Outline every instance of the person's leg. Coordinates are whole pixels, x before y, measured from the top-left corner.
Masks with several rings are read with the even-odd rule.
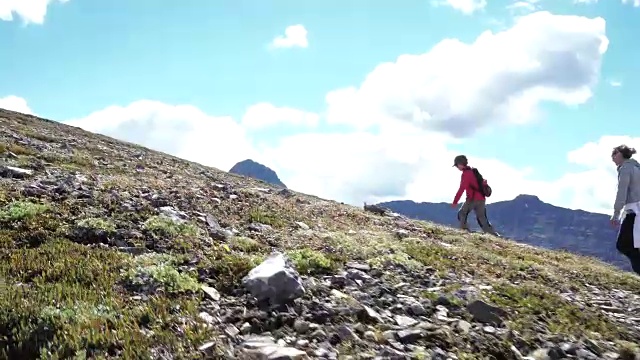
[[[498,236],[498,235],[489,221],[487,216],[486,205],[485,200],[479,200],[474,202],[474,210],[478,223],[484,232],[487,233]]]
[[[468,228],[467,219],[470,212],[472,208],[472,203],[468,200],[464,202],[457,215],[458,216],[459,224],[460,228],[464,230],[469,230]]]
[[[630,261],[633,270],[636,274],[640,275],[640,250],[636,248],[636,249],[628,254],[627,255]]]
[[[620,226],[616,246],[617,250],[628,258],[631,264],[633,271],[640,275],[640,250],[634,247],[633,231],[636,214],[632,213],[628,213],[625,217]]]

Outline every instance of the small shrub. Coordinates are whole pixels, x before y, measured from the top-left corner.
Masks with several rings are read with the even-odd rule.
[[[121,253],[104,249],[93,249],[65,240],[58,239],[49,241],[36,248],[16,249],[4,258],[3,264],[5,267],[4,274],[21,282],[28,283],[33,281],[47,283],[61,283],[79,285],[94,286],[109,292],[116,277],[113,269],[119,269],[125,265],[126,256]],[[106,273],[105,268],[112,269]]]
[[[404,252],[415,260],[426,266],[432,267],[442,272],[450,271],[454,271],[461,266],[466,266],[466,264],[461,264],[460,261],[461,251],[455,249],[451,249],[431,242],[418,240],[414,241],[406,241]]]
[[[180,236],[197,236],[199,233],[199,229],[193,224],[186,222],[178,222],[165,216],[159,215],[161,216],[154,216],[148,219],[144,224],[144,228],[157,236],[171,237]]]
[[[238,236],[239,237],[234,237],[229,240],[230,249],[237,250],[244,253],[259,253],[264,252],[269,249],[267,246],[251,238]]]
[[[135,288],[147,290],[153,292],[160,288],[164,289],[167,293],[196,292],[199,288],[199,284],[194,278],[187,274],[179,272],[173,265],[176,259],[168,255],[149,254],[138,257],[135,261],[135,265],[124,274],[124,278],[127,285]]]
[[[19,145],[15,144],[11,144],[6,147],[8,151],[17,155],[22,155],[29,156],[34,155],[37,153],[35,151],[29,148]]]
[[[34,132],[30,131],[26,131],[28,132],[25,132],[25,135],[31,138],[39,140],[44,142],[55,143],[57,139],[53,137],[48,135]]]
[[[415,270],[425,266],[423,264],[404,253],[388,253],[390,254],[385,254],[369,259],[367,262],[369,265],[378,268],[382,268],[386,267],[390,265],[399,265],[403,266],[408,269]]]
[[[60,208],[51,208],[49,204],[38,203],[27,201],[13,201],[0,209],[0,246],[4,247],[23,246],[38,246],[49,239],[57,238],[66,236],[68,227],[65,223],[58,218],[56,213]]]
[[[503,308],[512,310],[510,312],[518,314],[512,326],[522,332],[523,336],[536,337],[538,331],[531,325],[537,323],[545,323],[551,332],[555,333],[588,334],[588,332],[596,332],[611,340],[630,338],[630,335],[626,333],[599,311],[594,311],[587,308],[582,309],[545,288],[533,283],[514,285],[503,283],[495,285],[489,296],[490,301]]]
[[[275,227],[284,227],[284,221],[275,213],[269,212],[259,208],[253,208],[249,214],[249,218],[250,222],[260,223],[262,224],[269,225]]]
[[[100,218],[86,218],[77,221],[75,227],[71,233],[71,238],[75,241],[83,244],[108,243],[110,234],[111,236],[115,231],[115,225],[110,221]]]
[[[198,264],[198,269],[201,277],[213,280],[214,285],[220,292],[229,292],[236,288],[240,285],[241,279],[247,275],[249,271],[260,264],[264,260],[265,256],[261,254],[259,255],[254,255],[239,253],[223,245],[215,248],[203,261]]]
[[[0,220],[7,222],[13,222],[25,220],[32,219],[41,214],[49,210],[49,206],[42,204],[38,204],[30,202],[24,201],[16,201],[4,207],[0,212]]]
[[[86,154],[75,151],[74,152],[70,159],[70,162],[80,167],[89,167],[94,165],[94,162],[92,158]]]
[[[293,263],[297,271],[301,274],[323,274],[334,273],[341,265],[321,252],[309,249],[301,249],[299,250],[292,250],[287,252],[287,254]]]

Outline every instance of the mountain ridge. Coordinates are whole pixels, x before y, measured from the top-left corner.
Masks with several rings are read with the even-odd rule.
[[[594,256],[606,262],[626,270],[631,269],[626,257],[618,253],[615,247],[617,230],[609,226],[609,215],[590,212],[579,209],[575,210],[543,202],[538,196],[527,194],[520,194],[513,199],[487,204],[487,216],[499,233],[520,242],[535,246],[540,246],[551,249],[564,249],[582,255]],[[400,214],[416,219],[432,221],[437,223],[454,227],[458,227],[456,215],[458,209],[451,209],[449,203],[414,202],[410,199],[384,202],[378,204]],[[471,230],[479,231],[474,214],[470,213],[468,220]]]

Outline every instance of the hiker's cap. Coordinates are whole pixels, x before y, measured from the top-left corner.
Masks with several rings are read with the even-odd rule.
[[[467,165],[468,161],[465,155],[459,155],[454,158],[454,162],[453,166],[455,167],[459,165]]]

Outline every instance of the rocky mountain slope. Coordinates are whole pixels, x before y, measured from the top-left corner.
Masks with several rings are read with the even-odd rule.
[[[231,173],[247,176],[259,180],[261,180],[269,184],[277,186],[282,188],[286,188],[286,186],[279,178],[275,171],[264,165],[249,159],[238,162],[228,171]]]
[[[492,203],[487,205],[488,216],[498,232],[508,237],[530,245],[554,249],[562,249],[583,255],[595,257],[626,270],[631,270],[627,258],[617,252],[615,245],[617,230],[609,226],[609,217],[606,215],[564,208],[545,203],[535,196],[529,195],[520,195],[510,201],[503,201]],[[393,201],[379,204],[403,215],[416,219],[432,221],[441,224],[452,226],[457,226],[456,209],[451,209],[448,203],[418,203],[407,200]],[[469,223],[473,230],[479,230],[473,212],[469,218]]]
[[[467,234],[435,224],[412,220],[393,214],[368,211],[275,187],[109,138],[22,114],[0,109],[0,359],[113,359],[514,359],[531,358],[633,359],[640,339],[640,279],[597,261],[567,253],[539,249],[484,235]]]

